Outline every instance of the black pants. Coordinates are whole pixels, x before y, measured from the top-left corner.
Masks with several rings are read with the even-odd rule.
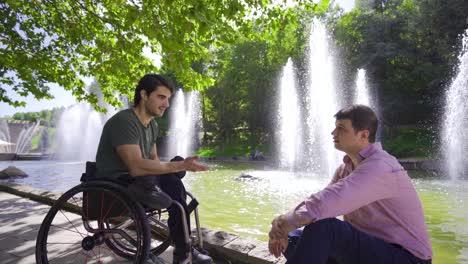
[[[190,217],[186,199],[187,195],[186,190],[182,182],[177,173],[168,173],[170,174],[158,175],[152,175],[136,177],[137,184],[147,187],[157,185],[168,195],[174,200],[181,204],[185,211],[189,234],[190,236]],[[182,220],[181,211],[177,205],[173,204],[168,209],[169,215],[168,224],[171,236],[175,245],[175,253],[185,254],[189,250],[189,246],[185,242],[185,235]]]
[[[321,264],[430,264],[432,260],[423,260],[416,257],[398,245],[390,244],[357,229],[347,222],[332,218],[334,219],[324,219],[308,225],[302,230],[296,230],[289,233],[289,244],[284,254],[287,259],[287,264],[308,264],[312,263]]]

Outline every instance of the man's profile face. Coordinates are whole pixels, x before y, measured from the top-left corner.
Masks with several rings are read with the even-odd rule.
[[[364,137],[363,132],[368,134],[368,130],[357,131],[353,128],[351,119],[338,119],[335,123],[335,128],[332,132],[333,140],[335,148],[342,151],[347,152],[345,153],[359,152],[362,145],[364,141]]]
[[[153,116],[162,117],[165,111],[169,106],[169,100],[172,94],[170,90],[165,86],[159,86],[152,92],[151,92],[149,96],[143,97],[145,98],[144,102],[146,111],[149,115]],[[142,92],[146,94],[145,90]]]

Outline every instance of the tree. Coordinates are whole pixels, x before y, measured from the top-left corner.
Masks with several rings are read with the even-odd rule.
[[[403,124],[415,124],[422,121],[433,123],[437,122],[444,89],[452,75],[460,45],[460,35],[467,27],[468,2],[463,0],[425,0],[421,1],[409,0],[360,0],[357,8],[340,18],[334,31],[336,40],[346,58],[348,75],[354,75],[358,67],[367,69],[369,78],[379,92],[384,121],[391,126]]]
[[[35,122],[40,121],[42,126],[55,127],[61,114],[65,109],[64,107],[59,107],[61,108],[54,108],[50,110],[43,110],[39,112],[21,112],[15,113],[12,117],[13,120],[20,120],[24,121]]]
[[[272,126],[274,117],[277,110],[275,106],[276,94],[280,72],[289,57],[299,61],[304,60],[308,32],[307,28],[310,24],[311,18],[325,11],[324,6],[308,10],[297,8],[291,9],[287,20],[272,34],[260,27],[256,27],[257,31],[269,36],[256,39],[241,39],[238,43],[227,46],[215,54],[216,62],[210,67],[217,73],[215,77],[216,81],[214,85],[203,92],[204,117],[204,129],[214,133],[216,143],[238,143],[247,144],[254,147],[265,144],[274,130]]]
[[[94,77],[99,84],[106,101],[115,107],[121,104],[115,92],[128,96],[136,82],[143,74],[157,70],[154,62],[142,54],[144,49],[149,49],[154,53],[162,54],[162,63],[174,72],[180,82],[188,89],[202,89],[215,83],[209,74],[201,74],[192,68],[192,63],[202,60],[212,60],[212,51],[227,43],[234,43],[241,35],[250,38],[256,37],[252,27],[253,23],[260,24],[273,30],[278,30],[288,13],[284,6],[273,5],[274,0],[226,0],[222,1],[200,0],[118,0],[114,1],[90,0],[46,0],[42,1],[18,0],[6,0],[0,4],[0,85],[0,100],[15,106],[24,106],[25,102],[14,100],[6,92],[4,85],[10,85],[16,93],[22,96],[32,95],[39,99],[52,97],[48,90],[47,83],[56,83],[69,90],[80,100],[86,100],[100,110],[96,94],[86,91],[82,77]],[[315,6],[307,1],[299,0],[299,4],[306,6]]]

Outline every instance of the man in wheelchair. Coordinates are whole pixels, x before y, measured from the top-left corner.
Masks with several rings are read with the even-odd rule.
[[[186,192],[180,176],[185,175],[185,171],[203,171],[209,168],[197,162],[197,157],[190,157],[170,162],[163,162],[159,160],[156,147],[156,139],[158,135],[158,126],[154,117],[161,117],[169,106],[169,99],[174,91],[171,84],[161,76],[156,74],[146,74],[139,82],[135,90],[133,107],[119,112],[108,120],[103,129],[96,156],[96,177],[106,177],[129,182],[128,189],[133,196],[146,207],[157,209],[168,208],[169,214],[168,225],[175,246],[173,263],[185,263],[189,257],[193,263],[212,263],[212,259],[190,247],[185,238],[184,227],[182,220],[184,213],[173,201],[177,201],[184,209],[188,226],[190,231],[190,222],[189,211],[186,199]]]

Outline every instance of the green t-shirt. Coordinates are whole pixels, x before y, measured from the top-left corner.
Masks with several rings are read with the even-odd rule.
[[[138,118],[132,109],[127,109],[119,112],[109,119],[104,126],[101,136],[96,157],[96,164],[97,168],[96,177],[117,177],[128,172],[129,170],[121,159],[116,151],[116,146],[127,144],[138,144],[140,147],[143,159],[150,159],[150,155],[153,145],[156,144],[156,140],[158,135],[158,125],[153,118],[146,128]]]

